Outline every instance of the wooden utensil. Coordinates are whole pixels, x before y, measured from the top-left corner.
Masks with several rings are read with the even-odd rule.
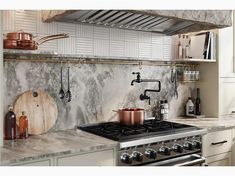
[[[14,112],[16,113],[17,119],[17,126],[18,124],[18,120],[23,110],[26,114],[28,118],[29,128],[29,134],[37,135],[45,133],[51,129],[54,125],[57,119],[58,112],[57,105],[51,96],[47,93],[41,90],[35,90],[33,91],[28,91],[19,96],[17,100],[15,101],[14,106]]]

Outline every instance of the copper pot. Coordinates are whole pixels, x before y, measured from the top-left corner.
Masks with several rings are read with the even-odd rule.
[[[116,111],[114,111],[118,113],[119,121],[121,124],[128,125],[142,125],[144,123],[145,115],[145,111],[144,109],[136,108],[127,108],[123,109],[120,109]]]
[[[3,45],[4,43],[4,49],[17,49],[30,50],[34,50],[38,49],[38,46],[48,41],[58,39],[64,38],[68,38],[69,36],[68,34],[64,34],[65,33],[61,34],[47,36],[42,38],[37,41],[33,40],[22,40],[8,39],[4,39]],[[10,35],[12,37],[13,37],[13,33],[12,36]],[[8,32],[7,36],[9,34]]]
[[[32,40],[33,38],[32,34],[23,32],[24,31],[17,31],[19,32],[14,32],[8,33],[6,34],[6,38],[12,40]]]

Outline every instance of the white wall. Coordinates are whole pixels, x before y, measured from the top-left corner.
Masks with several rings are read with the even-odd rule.
[[[41,18],[41,11],[36,11],[28,10],[24,11],[3,11],[3,32],[5,33],[20,30],[24,30],[25,32],[29,32],[40,37],[53,34],[62,33],[70,33],[70,38],[61,40],[56,40],[43,44],[39,49],[48,51],[55,51],[61,54],[79,54],[103,56],[130,57],[138,58],[155,59],[162,59],[166,60],[172,58],[173,50],[173,46],[176,42],[172,41],[172,37],[154,33],[146,32],[134,31],[119,29],[99,27],[90,25],[77,24],[56,22],[52,23],[42,23]]]
[[[2,82],[3,72],[3,63],[2,48],[3,48],[2,45],[2,12],[0,9],[0,83],[1,81],[0,88],[0,146],[2,146],[3,140],[3,96],[2,98],[3,91],[2,86],[3,88],[2,84],[3,80]]]

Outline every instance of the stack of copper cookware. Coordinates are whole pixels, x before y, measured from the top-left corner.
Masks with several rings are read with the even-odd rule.
[[[4,46],[4,49],[14,49],[31,50],[37,50],[39,45],[40,45],[48,41],[58,39],[64,38],[68,38],[69,36],[69,35],[64,33],[55,35],[52,35],[46,36],[42,38],[37,41],[33,40],[33,36],[32,34],[21,31],[16,32],[8,33],[7,33],[3,42]]]
[[[142,125],[144,123],[145,115],[145,110],[140,108],[123,108],[125,109],[113,110],[113,111],[118,113],[119,122],[122,124],[130,126],[133,125]]]

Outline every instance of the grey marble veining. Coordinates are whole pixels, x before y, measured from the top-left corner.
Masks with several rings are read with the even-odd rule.
[[[176,119],[171,119],[168,121],[175,122],[191,125],[196,126],[200,128],[204,128],[207,129],[208,132],[219,131],[219,130],[223,130],[235,127],[235,116],[224,116],[226,117],[212,118],[190,118],[180,117]]]
[[[60,156],[68,154],[83,152],[91,152],[99,150],[112,149],[117,148],[117,142],[104,138],[85,132],[78,130],[68,130],[66,131],[58,131],[58,132],[43,134],[45,135],[32,136],[26,140],[4,141],[4,146],[0,148],[1,164],[6,165],[14,164],[20,162],[26,162],[34,160],[44,159],[50,157]]]
[[[58,108],[58,119],[51,131],[60,130],[73,129],[76,125],[118,120],[117,119],[117,114],[111,110],[114,110],[125,107],[138,107],[148,109],[147,115],[152,117],[152,110],[158,105],[155,103],[162,99],[168,99],[170,109],[169,114],[169,118],[175,118],[180,115],[184,114],[184,108],[187,97],[191,95],[195,90],[195,85],[192,83],[182,84],[178,84],[179,98],[177,99],[173,97],[173,91],[174,87],[170,80],[170,67],[150,66],[142,66],[141,71],[138,66],[128,65],[119,65],[83,64],[81,67],[70,63],[70,77],[72,96],[72,101],[69,103],[59,98],[58,94],[60,87],[60,64],[52,63],[45,63],[11,62],[6,61],[4,64],[4,85],[6,91],[4,95],[4,112],[7,112],[7,104],[12,104],[20,94],[26,91],[36,89],[41,89],[46,91],[53,97],[57,104]],[[148,105],[148,101],[140,101],[139,96],[143,93],[146,88],[151,89],[156,89],[157,85],[156,83],[146,83],[136,84],[133,86],[130,85],[132,79],[136,79],[136,75],[132,75],[132,71],[140,71],[143,79],[146,78],[159,79],[162,83],[162,89],[160,93],[148,93],[151,97],[151,106]],[[63,81],[65,90],[67,90],[67,65],[63,65]]]

